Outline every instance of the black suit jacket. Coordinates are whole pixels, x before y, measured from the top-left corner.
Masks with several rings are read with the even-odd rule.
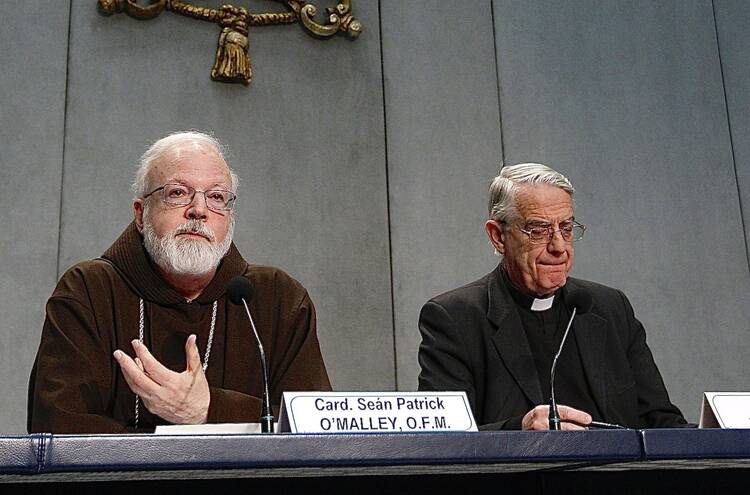
[[[488,428],[519,429],[523,415],[537,405],[548,403],[542,394],[537,371],[516,305],[503,282],[499,269],[474,282],[431,299],[422,308],[419,324],[422,337],[419,353],[420,366],[419,390],[466,390],[478,425]],[[646,342],[645,329],[636,318],[629,302],[621,291],[581,279],[568,278],[565,290],[582,289],[592,294],[593,306],[589,312],[576,317],[572,328],[584,371],[596,404],[605,421],[635,428],[679,426],[687,423],[678,408],[671,403],[661,377]]]

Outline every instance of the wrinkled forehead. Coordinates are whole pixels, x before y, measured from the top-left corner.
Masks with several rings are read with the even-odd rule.
[[[515,205],[519,214],[523,220],[532,217],[554,220],[561,220],[566,219],[574,214],[574,204],[571,195],[563,189],[549,184],[539,184],[535,185],[524,185],[518,188],[515,198]]]
[[[179,147],[170,150],[155,160],[149,170],[148,181],[153,188],[168,182],[183,183],[190,186],[203,188],[208,187],[221,186],[227,189],[231,187],[231,178],[228,166],[221,154],[212,147],[201,143],[187,143]]]

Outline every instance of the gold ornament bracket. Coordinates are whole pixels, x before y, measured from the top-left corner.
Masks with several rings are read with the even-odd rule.
[[[248,27],[253,26],[291,24],[299,21],[306,31],[318,37],[327,38],[342,32],[351,39],[355,39],[362,33],[362,24],[352,14],[351,0],[342,0],[334,7],[326,8],[327,20],[324,25],[316,21],[317,7],[303,0],[278,0],[287,6],[288,12],[252,14],[242,7],[237,7],[227,4],[215,9],[197,6],[180,0],[150,0],[145,5],[135,0],[97,0],[100,13],[107,16],[117,13],[124,13],[138,20],[147,20],[155,18],[165,10],[181,15],[219,24],[222,28],[219,39],[214,66],[211,71],[211,79],[222,82],[249,84],[252,79],[252,70],[249,56]]]

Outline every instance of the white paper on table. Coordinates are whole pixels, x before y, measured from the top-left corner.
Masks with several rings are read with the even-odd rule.
[[[216,434],[257,434],[261,433],[261,428],[260,423],[215,423],[211,424],[191,425],[161,425],[157,426],[154,434],[161,435],[193,435]],[[274,431],[278,431],[278,424],[274,422]]]

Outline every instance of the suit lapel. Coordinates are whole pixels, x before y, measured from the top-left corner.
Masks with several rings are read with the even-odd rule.
[[[498,268],[495,272],[495,276],[489,277],[488,290],[488,296],[489,300],[487,318],[498,328],[491,339],[503,362],[523,393],[533,406],[547,402],[542,396],[539,379],[527,338],[513,300],[503,283]]]
[[[574,321],[572,330],[582,363],[583,369],[592,392],[594,401],[605,418],[607,413],[606,409],[607,403],[606,396],[605,377],[606,369],[605,357],[606,331],[606,320],[597,314],[595,306],[590,312],[576,317]]]

